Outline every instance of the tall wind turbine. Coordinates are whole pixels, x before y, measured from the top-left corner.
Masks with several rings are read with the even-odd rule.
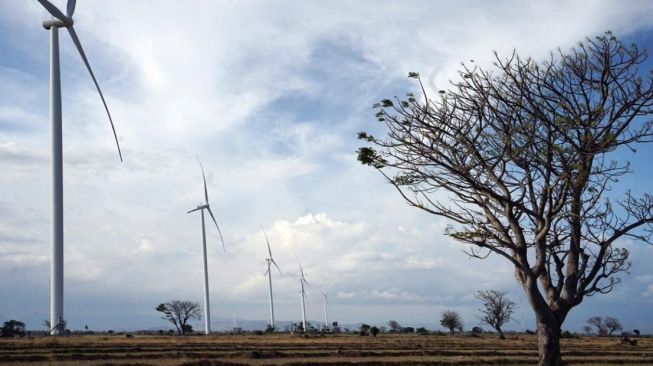
[[[109,111],[106,102],[73,26],[74,22],[72,17],[75,10],[76,0],[68,0],[65,14],[47,0],[36,0],[55,18],[43,21],[42,26],[50,31],[50,105],[52,156],[51,164],[52,172],[52,210],[51,214],[52,222],[51,240],[52,244],[50,320],[51,328],[50,333],[54,335],[62,334],[64,329],[63,304],[63,258],[64,254],[63,243],[63,172],[62,149],[62,110],[59,53],[59,28],[66,28],[82,59],[96,87],[108,116],[112,129],[121,162],[122,156],[115,128]]]
[[[270,325],[272,329],[275,329],[274,306],[273,297],[271,267],[272,263],[278,269],[279,273],[283,276],[282,272],[277,264],[274,260],[272,255],[269,240],[265,231],[263,230],[266,239],[269,257],[266,259],[267,265],[267,270],[265,274],[268,276],[269,288],[269,293],[270,315]]]
[[[210,327],[210,313],[208,276],[207,257],[206,240],[205,223],[204,210],[207,210],[218,231],[222,245],[223,251],[225,250],[223,238],[220,229],[214,216],[210,208],[206,183],[206,180],[203,167],[201,163],[198,159],[202,172],[204,189],[204,196],[205,200],[204,204],[200,204],[196,208],[186,212],[189,213],[200,210],[201,214],[201,219],[203,250],[204,287],[204,290],[205,334],[209,334],[211,330]]]
[[[326,288],[324,292],[322,292],[324,309],[324,315],[325,327],[327,328],[329,327],[328,316],[328,308],[327,310],[328,304],[328,296]]]
[[[301,307],[301,311],[303,330],[305,333],[307,330],[306,314],[305,307],[305,285],[309,284],[307,280],[305,278],[301,264],[298,259],[301,276],[299,280],[301,289],[300,292]]]

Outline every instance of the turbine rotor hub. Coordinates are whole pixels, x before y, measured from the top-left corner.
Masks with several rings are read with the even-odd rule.
[[[65,22],[58,19],[47,19],[42,22],[43,27],[48,30],[52,27],[61,28],[65,28],[73,25],[74,23],[72,19],[69,19],[69,21]]]

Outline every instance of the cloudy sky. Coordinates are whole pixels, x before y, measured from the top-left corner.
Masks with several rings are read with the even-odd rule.
[[[356,131],[380,131],[370,106],[381,98],[405,94],[417,86],[406,78],[408,71],[420,71],[431,91],[447,88],[461,61],[473,59],[481,66],[491,66],[493,49],[504,55],[513,49],[539,59],[558,47],[567,49],[583,38],[611,30],[622,39],[645,47],[653,45],[653,3],[645,1],[496,1],[238,1],[78,1],[75,26],[112,111],[126,162],[119,162],[107,118],[92,83],[66,32],[61,32],[65,190],[65,316],[72,328],[128,329],[164,326],[153,307],[170,299],[202,300],[200,215],[184,213],[202,200],[201,172],[194,155],[201,157],[206,169],[211,203],[225,236],[226,254],[221,251],[215,229],[207,230],[213,319],[231,317],[235,308],[241,318],[264,320],[267,316],[264,227],[285,277],[274,277],[277,320],[299,320],[297,257],[302,261],[309,283],[308,318],[321,319],[320,290],[329,289],[332,320],[384,324],[390,319],[413,325],[436,323],[442,309],[460,310],[468,328],[477,325],[475,291],[492,288],[506,290],[521,306],[512,329],[534,328],[532,315],[507,263],[501,259],[471,260],[442,232],[447,222],[408,207],[380,175],[356,162]],[[0,321],[19,318],[35,329],[49,316],[50,218],[48,86],[48,34],[40,24],[48,16],[36,1],[0,1],[0,223]],[[589,315],[611,315],[622,319],[625,327],[653,332],[653,248],[638,243],[621,242],[632,251],[632,271],[611,295],[590,298],[571,314],[564,328],[579,329]],[[653,150],[647,147],[629,156],[636,174],[624,183],[642,192],[651,178],[646,162]]]

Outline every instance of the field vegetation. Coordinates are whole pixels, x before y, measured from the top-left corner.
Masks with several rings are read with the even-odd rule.
[[[507,334],[507,340],[500,340],[496,334],[462,334],[454,336],[438,334],[419,335],[415,334],[394,334],[382,333],[375,337],[349,334],[335,335],[306,335],[293,334],[184,336],[124,335],[94,335],[0,339],[0,364],[5,365],[162,365],[208,366],[213,365],[445,365],[532,365],[538,362],[537,336],[525,334]],[[617,337],[581,337],[562,340],[563,357],[568,365],[653,365],[653,338],[640,338],[637,346],[620,344]]]

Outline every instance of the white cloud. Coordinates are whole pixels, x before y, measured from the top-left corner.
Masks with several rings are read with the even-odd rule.
[[[356,292],[349,292],[339,291],[336,296],[338,297],[336,298],[347,299],[351,299],[355,297],[356,296]]]

